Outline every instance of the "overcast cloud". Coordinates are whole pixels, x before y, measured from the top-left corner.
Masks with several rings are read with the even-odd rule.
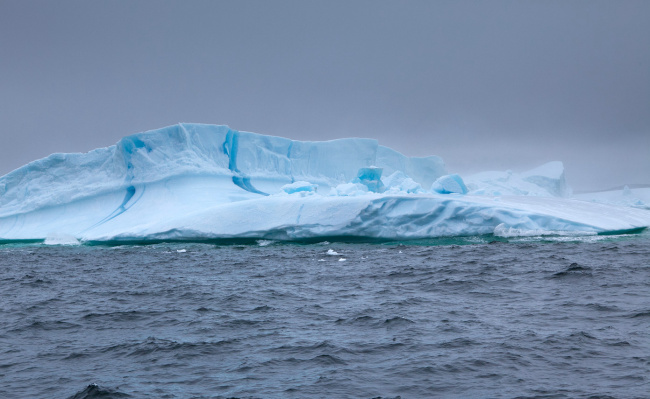
[[[564,160],[569,183],[577,190],[603,189],[624,184],[650,183],[650,1],[185,1],[0,1],[0,175],[52,152],[83,152],[113,144],[123,136],[180,122],[226,124],[235,129],[305,140],[325,140],[352,136],[373,138],[408,155],[440,155],[450,171],[463,173],[492,169],[524,170],[552,160]]]

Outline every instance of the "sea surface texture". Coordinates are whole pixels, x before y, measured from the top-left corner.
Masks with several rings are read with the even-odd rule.
[[[489,237],[410,243],[372,244],[323,243],[304,245],[262,241],[241,245],[175,243],[140,246],[60,246],[4,244],[0,248],[0,397],[7,398],[513,398],[645,398],[650,393],[650,237],[646,234],[624,237],[566,237],[491,241]]]

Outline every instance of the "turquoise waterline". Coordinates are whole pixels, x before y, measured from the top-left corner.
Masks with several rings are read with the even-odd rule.
[[[259,246],[259,241],[269,241],[276,245],[297,246],[320,244],[327,242],[334,244],[362,244],[396,246],[435,246],[476,245],[502,243],[506,244],[531,243],[585,243],[609,241],[617,241],[641,239],[650,239],[650,230],[643,228],[628,230],[616,233],[612,232],[594,235],[574,236],[549,235],[545,236],[511,237],[502,237],[491,234],[474,236],[428,238],[408,240],[395,240],[379,239],[371,237],[341,236],[328,236],[289,241],[264,238],[239,238],[205,239],[153,240],[144,240],[140,239],[128,240],[86,241],[82,242],[78,245],[55,245],[53,246],[90,247],[139,246],[151,246],[163,244],[174,245],[204,244],[222,246],[242,245],[247,246]],[[0,240],[0,248],[31,246],[43,246],[50,247],[54,245],[46,245],[42,239],[38,240],[32,239],[28,240]]]

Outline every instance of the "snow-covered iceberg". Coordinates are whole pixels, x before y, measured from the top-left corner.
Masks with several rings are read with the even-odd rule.
[[[233,130],[225,126],[181,124],[125,137],[115,145],[82,154],[55,154],[24,166],[0,178],[0,240],[41,240],[75,242],[236,239],[240,238],[302,240],[329,237],[354,237],[393,240],[533,231],[593,234],[621,231],[637,231],[650,225],[650,212],[644,209],[627,208],[563,198],[567,191],[561,166],[552,165],[516,178],[504,193],[543,192],[548,196],[484,194],[497,179],[468,179],[466,188],[460,175],[448,175],[440,157],[407,157],[370,139],[344,139],[322,142],[306,142]]]

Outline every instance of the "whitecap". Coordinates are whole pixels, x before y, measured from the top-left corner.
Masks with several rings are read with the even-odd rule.
[[[48,234],[44,242],[45,245],[80,245],[80,242],[74,236],[62,233],[52,233]]]

